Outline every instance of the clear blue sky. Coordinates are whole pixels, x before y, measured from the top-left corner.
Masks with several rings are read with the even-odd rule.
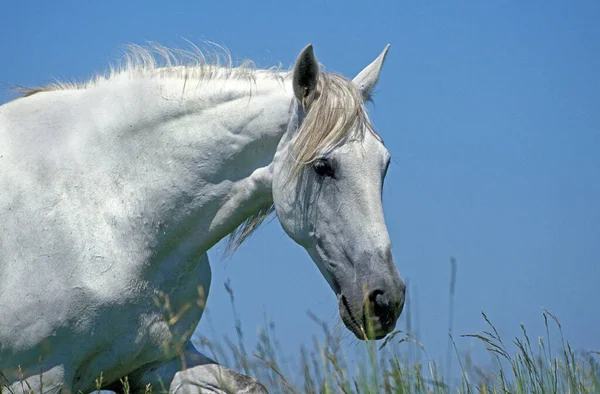
[[[330,69],[352,77],[388,44],[392,44],[370,113],[394,159],[384,187],[384,207],[398,267],[407,280],[422,341],[432,357],[441,359],[446,349],[450,255],[459,261],[454,334],[477,332],[485,327],[479,312],[485,310],[506,338],[518,334],[520,321],[525,323],[534,339],[542,333],[542,306],[561,318],[566,336],[576,349],[600,350],[600,72],[600,3],[593,1],[325,2],[248,2],[206,1],[170,2],[75,1],[70,2],[6,2],[0,15],[0,86],[42,84],[56,79],[86,79],[118,59],[124,44],[156,41],[167,46],[186,47],[184,38],[193,41],[209,40],[226,46],[236,58],[253,58],[258,66],[291,65],[305,44],[313,42],[318,59]],[[250,347],[254,342],[257,327],[263,324],[264,313],[275,322],[284,351],[292,356],[320,330],[306,315],[308,309],[334,326],[338,321],[335,297],[306,253],[285,236],[274,220],[230,259],[223,259],[223,244],[212,250],[213,283],[207,311],[216,332],[211,332],[206,321],[199,326],[212,340],[234,333],[231,309],[222,283],[230,277]],[[456,339],[460,349],[472,348],[469,339]],[[0,103],[15,96],[2,89]],[[344,343],[351,349],[357,344],[349,335]]]

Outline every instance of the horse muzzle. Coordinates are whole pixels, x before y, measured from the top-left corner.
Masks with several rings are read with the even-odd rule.
[[[338,306],[342,320],[347,328],[359,339],[363,340],[382,339],[395,328],[396,323],[402,311],[404,305],[406,286],[401,279],[393,286],[374,286],[359,293],[365,295],[361,297],[346,296],[342,291],[338,295]]]

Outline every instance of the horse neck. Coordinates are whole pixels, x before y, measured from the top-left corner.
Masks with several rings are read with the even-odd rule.
[[[138,111],[120,110],[125,119],[118,121],[138,152],[130,162],[137,181],[131,188],[145,191],[143,211],[137,214],[144,218],[144,231],[140,232],[139,242],[156,250],[151,254],[159,258],[199,256],[252,215],[272,203],[270,164],[291,116],[292,90],[287,81],[276,80],[271,73],[268,77],[257,74],[255,81],[225,80],[215,79],[198,84],[192,81],[165,80],[142,82],[139,87],[143,96],[121,92],[120,96],[130,96],[133,104],[124,103],[118,104],[123,108],[135,107]],[[122,230],[131,237],[130,222]],[[139,105],[136,100],[143,100],[144,105]],[[133,149],[122,145],[122,150]]]

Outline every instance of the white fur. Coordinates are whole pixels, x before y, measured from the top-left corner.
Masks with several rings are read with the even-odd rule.
[[[134,388],[141,389],[148,371],[159,371],[165,384],[174,379],[174,364],[180,361],[174,341],[186,342],[201,318],[204,303],[197,303],[199,292],[208,295],[211,275],[206,251],[257,212],[274,203],[280,221],[293,239],[305,246],[338,295],[358,295],[356,288],[384,282],[390,293],[403,286],[392,260],[372,258],[389,252],[389,241],[381,207],[381,187],[388,153],[378,138],[367,132],[362,140],[338,141],[339,147],[329,148],[344,167],[344,178],[335,187],[324,187],[315,195],[319,183],[309,166],[288,186],[277,180],[284,179],[293,163],[289,157],[290,146],[305,114],[294,96],[289,73],[211,68],[213,73],[190,73],[150,67],[138,73],[123,71],[92,85],[46,87],[0,107],[0,301],[0,369],[18,391],[20,373],[34,388],[39,380],[40,360],[54,386],[43,386],[51,392],[62,384],[63,392],[91,391],[100,372],[108,383],[129,374]],[[195,380],[202,380],[202,364],[230,373],[199,354],[184,366],[199,373]],[[169,323],[162,306],[168,296],[171,311],[189,310]],[[365,294],[355,296],[346,314],[362,313],[355,301]],[[313,201],[320,217],[302,207]],[[347,282],[352,275],[375,280]],[[355,253],[360,262],[348,258],[347,253]]]

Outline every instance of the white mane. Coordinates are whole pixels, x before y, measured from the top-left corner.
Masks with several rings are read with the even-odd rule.
[[[41,86],[33,87],[19,87],[15,89],[25,97],[41,92],[64,90],[77,90],[90,88],[124,78],[138,78],[142,77],[161,78],[174,78],[186,81],[190,80],[201,82],[216,79],[231,79],[254,82],[258,74],[277,79],[283,79],[288,72],[281,72],[281,65],[267,69],[256,70],[253,60],[243,60],[239,65],[235,65],[230,53],[227,49],[216,44],[207,43],[207,49],[203,50],[190,42],[191,49],[171,49],[156,43],[151,43],[146,47],[133,44],[128,45],[122,60],[115,64],[110,65],[107,72],[97,75],[86,81],[80,82],[58,81]]]

